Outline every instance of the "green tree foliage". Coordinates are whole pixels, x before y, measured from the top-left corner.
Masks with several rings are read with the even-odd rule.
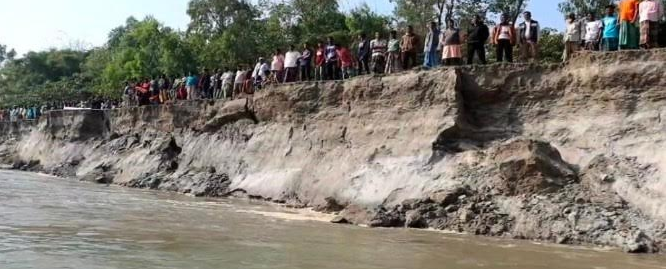
[[[6,60],[13,60],[16,55],[16,51],[13,49],[7,50],[7,46],[5,45],[0,44],[0,64],[4,62]]]
[[[615,2],[614,0],[568,0],[562,2],[558,4],[558,8],[563,15],[567,15],[572,13],[580,17],[584,16],[590,12],[594,12],[597,16],[601,16],[604,12],[606,6]]]
[[[564,38],[562,33],[559,33],[556,29],[548,28],[544,28],[541,32],[541,38],[539,43],[540,47],[540,60],[543,62],[561,62],[563,58],[564,45],[563,42]]]
[[[429,23],[437,20],[437,16],[435,8],[435,0],[390,0],[395,4],[394,15],[403,24],[413,25],[420,33],[424,32]]]
[[[259,16],[259,12],[249,1],[241,0],[191,0],[188,5],[187,13],[191,20],[189,27],[188,32],[200,34],[207,38],[210,38],[221,35],[227,29],[236,27],[243,27],[246,23],[254,20]]]
[[[94,51],[91,60],[85,66],[97,71],[102,66],[96,65],[96,61],[106,62],[105,66],[101,71],[98,92],[106,96],[117,96],[124,81],[132,80],[136,81],[165,74],[170,76],[181,75],[187,72],[194,71],[197,64],[194,59],[194,55],[190,47],[186,45],[180,33],[174,31],[170,28],[162,26],[155,18],[149,17],[141,21],[136,22],[132,21],[123,27],[113,43],[109,43],[107,51]]]
[[[387,25],[389,24],[389,19],[387,16],[383,16],[373,12],[367,4],[364,4],[352,10],[346,18],[346,25],[350,33],[355,36],[361,33],[366,33],[370,35],[376,32],[385,33],[387,29]]]

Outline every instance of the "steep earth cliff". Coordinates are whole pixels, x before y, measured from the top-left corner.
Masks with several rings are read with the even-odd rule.
[[[629,252],[655,252],[663,249],[666,236],[666,123],[662,122],[666,97],[666,51],[634,52],[615,54],[584,54],[565,66],[499,65],[408,72],[387,77],[360,77],[349,81],[284,85],[259,92],[251,103],[244,99],[228,102],[185,102],[172,105],[104,111],[52,111],[35,124],[1,124],[0,160],[17,168],[36,170],[98,182],[187,193],[199,196],[245,196],[340,214],[336,221],[373,226],[447,229],[475,234],[575,244],[594,244],[620,247]]]

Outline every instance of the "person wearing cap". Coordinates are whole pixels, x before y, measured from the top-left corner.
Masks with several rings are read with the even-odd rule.
[[[530,60],[537,61],[538,59],[539,48],[538,44],[540,36],[540,26],[538,21],[532,19],[532,14],[528,11],[523,13],[524,18],[524,22],[519,24],[519,45],[521,49],[521,56],[525,62]]]

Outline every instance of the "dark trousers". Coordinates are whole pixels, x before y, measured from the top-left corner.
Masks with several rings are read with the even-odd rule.
[[[417,62],[417,52],[415,51],[403,51],[401,54],[402,66],[403,70],[407,70],[411,69],[416,66]]]
[[[288,83],[295,82],[297,77],[298,77],[298,72],[299,72],[297,67],[287,67],[289,68],[285,68],[284,80],[283,81],[284,83]]]
[[[496,47],[497,49],[497,62],[502,62],[506,58],[506,62],[512,63],[513,61],[513,46],[509,40],[504,39],[500,39]]]
[[[336,61],[329,61],[331,62],[326,62],[326,73],[325,75],[327,80],[336,80],[338,77],[338,62]]]
[[[484,43],[479,42],[475,42],[473,43],[468,43],[467,48],[467,53],[468,55],[467,60],[467,64],[472,65],[473,63],[474,58],[475,54],[478,55],[479,61],[482,65],[487,63],[486,58],[486,53]]]
[[[366,74],[370,74],[369,57],[365,57],[363,58],[359,58],[358,61],[358,73],[359,75]]]
[[[307,64],[309,65],[306,65],[300,66],[300,80],[303,81],[307,81],[311,80],[311,65]]]

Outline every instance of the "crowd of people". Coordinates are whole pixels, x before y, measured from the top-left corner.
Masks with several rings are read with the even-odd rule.
[[[320,42],[314,47],[304,43],[299,50],[292,44],[285,53],[277,48],[269,61],[261,56],[255,64],[213,70],[205,69],[199,74],[192,73],[172,79],[165,75],[125,83],[122,106],[161,104],[178,100],[217,99],[233,99],[245,94],[252,94],[270,84],[288,83],[302,81],[343,80],[356,75],[393,73],[411,69],[419,65],[418,56],[423,55],[422,66],[427,69],[441,65],[448,66],[462,65],[464,61],[463,51],[466,50],[466,64],[473,64],[476,57],[479,64],[487,64],[487,43],[495,47],[496,62],[514,62],[514,47],[518,45],[521,61],[537,61],[539,57],[540,25],[527,10],[523,15],[523,21],[517,25],[506,15],[500,16],[500,20],[491,31],[481,16],[476,16],[466,31],[461,31],[452,19],[445,20],[445,29],[440,29],[435,21],[429,24],[427,34],[422,38],[416,34],[412,26],[407,26],[401,36],[393,29],[386,40],[378,31],[371,40],[366,33],[358,34],[356,42],[350,46],[343,45],[328,37],[325,42]],[[566,29],[564,33],[564,61],[569,60],[577,50],[609,51],[656,48],[660,32],[659,21],[664,15],[664,9],[660,0],[621,0],[619,6],[607,5],[604,17],[598,19],[594,12],[579,20],[572,14],[567,16]],[[15,107],[0,112],[0,120],[36,119],[45,110],[35,107]],[[111,101],[103,102],[99,101],[77,106],[106,109],[119,107],[120,103]]]
[[[586,18],[578,21],[574,14],[568,14],[565,35],[565,50],[563,56],[565,61],[571,58],[574,52],[580,49],[610,51],[624,50],[647,49],[658,47],[658,41],[660,33],[660,21],[664,15],[664,8],[661,0],[622,0],[617,8],[613,5],[607,5],[604,17],[599,20],[593,12],[588,13]]]
[[[52,102],[42,105],[14,106],[10,108],[0,108],[0,122],[14,122],[28,120],[36,120],[47,111],[56,110],[73,110],[94,109],[101,110],[120,108],[120,102],[109,99],[90,99],[90,100],[74,102],[76,101],[60,102]]]

